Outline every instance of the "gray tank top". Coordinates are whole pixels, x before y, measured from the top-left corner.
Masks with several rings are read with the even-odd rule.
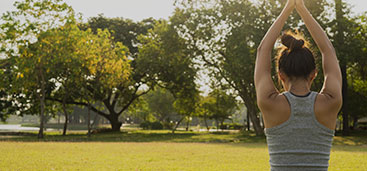
[[[267,138],[268,150],[269,150],[271,171],[301,171],[305,170],[310,171],[327,171],[333,137],[335,132],[332,130],[319,123],[316,119],[314,111],[314,105],[317,94],[317,92],[312,92],[307,96],[302,97],[296,96],[289,92],[285,92],[284,94],[290,104],[291,112],[290,118],[285,122],[275,127],[265,129],[265,134]]]

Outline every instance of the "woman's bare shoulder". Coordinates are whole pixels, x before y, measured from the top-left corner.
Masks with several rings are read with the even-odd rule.
[[[337,116],[342,104],[340,103],[341,99],[334,98],[330,97],[331,96],[326,93],[319,93],[316,98],[314,109],[317,121],[326,127],[332,130],[335,128]]]
[[[266,101],[267,105],[267,109],[261,109],[262,114],[263,114],[265,126],[266,128],[270,128],[281,124],[288,120],[290,116],[291,111],[290,109],[290,105],[287,99],[283,93],[273,94],[272,98],[270,98]]]
[[[285,108],[289,107],[289,103],[287,99],[284,94],[285,93],[277,93],[279,92],[272,94],[269,98],[265,99],[262,99],[262,100],[259,105],[261,111],[265,114],[271,113],[273,114],[277,112],[278,111],[284,111]]]

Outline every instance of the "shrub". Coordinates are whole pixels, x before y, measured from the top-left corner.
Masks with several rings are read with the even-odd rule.
[[[150,122],[149,121],[145,121],[141,123],[140,123],[139,127],[140,127],[144,129],[150,129]]]
[[[151,123],[151,129],[154,130],[159,130],[163,129],[163,125],[158,121]]]
[[[139,125],[139,126],[144,129],[159,130],[163,129],[164,125],[163,127],[163,124],[158,121],[153,122],[147,121],[143,122]]]
[[[238,123],[222,123],[224,124],[220,126],[220,129],[225,129],[236,130],[240,130],[244,128],[244,126]]]
[[[163,128],[166,129],[173,129],[173,128],[175,125],[175,123],[167,122],[163,122]]]
[[[95,129],[91,131],[91,134],[104,133],[116,132],[118,131],[114,131],[110,128],[98,128],[100,129]]]

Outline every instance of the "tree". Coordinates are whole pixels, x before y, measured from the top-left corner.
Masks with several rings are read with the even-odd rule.
[[[152,91],[145,96],[145,98],[148,104],[150,110],[158,121],[163,122],[167,121],[170,122],[172,115],[176,113],[174,108],[173,106],[174,102],[174,98],[172,94],[163,88],[158,87],[153,91]]]
[[[208,97],[206,101],[203,106],[203,108],[204,106],[210,115],[209,116],[210,119],[214,119],[216,122],[217,129],[219,129],[219,123],[222,127],[225,120],[230,118],[235,111],[238,107],[234,96],[230,94],[229,94],[224,90],[218,89],[214,89],[210,92]]]
[[[129,88],[129,83],[128,78],[131,72],[129,61],[127,57],[128,49],[120,43],[112,41],[112,37],[108,30],[97,30],[96,35],[90,30],[80,31],[76,24],[77,23],[71,8],[65,4],[61,4],[59,0],[49,1],[35,2],[28,0],[23,3],[17,3],[18,12],[9,13],[3,17],[6,22],[2,27],[5,31],[2,50],[6,52],[7,56],[15,58],[14,62],[12,66],[17,77],[16,81],[12,83],[17,91],[21,89],[21,94],[25,94],[30,99],[38,98],[40,102],[41,119],[40,138],[43,134],[43,115],[45,108],[45,99],[56,101],[63,103],[65,113],[66,104],[90,106],[91,102],[90,97],[95,101],[102,101],[106,106],[110,113],[104,113],[102,109],[91,106],[91,109],[110,120],[113,129],[118,131],[122,123],[118,121],[118,117],[123,111],[116,112],[117,97],[112,95],[114,92],[124,94],[114,87],[121,86],[126,87],[125,92],[134,91]],[[26,20],[26,24],[21,24],[21,20],[16,18],[23,15],[35,18],[32,20]],[[19,48],[15,50],[7,48],[12,43],[16,43]],[[37,104],[32,101],[33,106]],[[30,38],[25,40],[20,38]],[[59,87],[55,86],[60,83]]]
[[[336,34],[335,33],[334,43],[337,55],[340,59],[340,64],[342,75],[343,84],[342,88],[343,100],[343,105],[341,111],[342,111],[343,121],[343,135],[349,135],[349,116],[348,118],[349,113],[348,109],[346,105],[348,103],[347,99],[348,95],[348,87],[347,72],[348,52],[344,51],[342,47],[344,46],[344,42],[345,32],[347,31],[346,28],[345,24],[347,24],[345,18],[345,12],[343,11],[346,5],[342,3],[342,0],[335,0],[335,9],[336,17],[335,22],[336,26],[334,31]]]
[[[164,20],[155,22],[154,29],[148,31],[148,35],[140,36],[139,39],[140,44],[139,49],[139,55],[137,62],[149,66],[146,70],[147,74],[154,78],[157,85],[166,89],[172,94],[175,100],[173,106],[175,110],[182,118],[177,123],[172,132],[176,130],[179,125],[185,118],[189,121],[189,119],[195,112],[199,99],[199,92],[197,89],[195,81],[197,73],[197,69],[195,68],[194,55],[193,51],[191,51],[186,47],[188,46],[182,38],[180,38],[174,27],[174,25]]]
[[[138,52],[138,48],[136,44],[138,44],[138,36],[142,34],[147,34],[148,30],[153,28],[155,20],[151,18],[145,19],[139,22],[135,22],[129,19],[119,18],[107,18],[100,13],[97,17],[93,17],[89,18],[87,23],[80,25],[81,29],[85,30],[89,28],[96,34],[98,29],[106,29],[110,30],[115,42],[120,42],[127,46],[129,50],[129,55],[135,58]]]
[[[131,74],[130,62],[127,57],[128,49],[119,42],[113,42],[111,35],[107,29],[103,31],[99,29],[95,35],[90,29],[86,31],[80,31],[78,27],[74,27],[75,34],[69,33],[71,41],[68,41],[77,43],[63,46],[63,47],[70,48],[70,52],[76,52],[76,53],[66,57],[61,65],[64,65],[66,71],[60,73],[60,78],[58,79],[62,85],[59,93],[64,94],[62,99],[54,97],[48,99],[66,104],[81,105],[86,107],[109,120],[114,131],[118,131],[122,124],[118,119],[121,114],[127,107],[118,109],[117,106],[120,105],[121,95],[124,92],[136,91],[126,88],[131,85],[129,78]],[[99,108],[92,106],[92,102],[99,102],[103,104],[108,113],[104,112],[104,108]],[[78,87],[77,91],[73,91],[73,94],[67,94],[72,92],[70,86]],[[72,69],[76,67],[76,71]]]
[[[40,122],[40,130],[38,136],[39,138],[43,138],[43,129],[45,106],[45,101],[46,91],[51,89],[52,85],[47,85],[47,79],[52,77],[53,73],[46,69],[53,64],[52,58],[48,58],[39,51],[35,50],[37,45],[38,50],[42,49],[42,43],[38,42],[38,34],[59,26],[71,21],[74,20],[74,13],[71,7],[59,0],[54,0],[38,2],[34,2],[33,0],[26,0],[22,2],[17,2],[14,4],[17,10],[17,11],[8,12],[3,15],[1,19],[5,22],[1,25],[1,52],[5,53],[5,58],[12,62],[10,70],[16,78],[12,79],[11,83],[13,91],[17,94],[26,95],[27,99],[26,101],[37,98],[39,102]],[[28,47],[36,52],[36,54],[26,54]],[[28,57],[32,57],[32,59],[27,59]],[[35,106],[33,102],[32,106]]]
[[[203,118],[204,123],[208,131],[210,130],[209,125],[208,127],[207,119],[212,117],[214,114],[215,100],[215,98],[211,96],[207,96],[205,97],[201,97],[201,99],[198,108],[197,113],[198,111],[198,116],[201,118]]]
[[[353,128],[357,128],[358,124],[358,119],[367,116],[366,109],[367,111],[366,105],[362,105],[367,103],[367,50],[365,46],[367,42],[367,12],[366,14],[349,19],[350,27],[348,27],[349,33],[347,42],[351,43],[348,47],[350,48],[348,64],[347,78],[348,80],[348,90],[346,106],[348,106],[348,111],[353,121]]]
[[[241,98],[248,110],[248,114],[257,135],[263,135],[263,129],[260,124],[259,111],[257,107],[255,90],[253,80],[253,74],[256,49],[267,30],[280,12],[282,5],[285,1],[274,0],[260,1],[253,2],[249,0],[233,1],[220,1],[216,0],[208,1],[187,1],[183,0],[178,3],[179,9],[176,10],[172,20],[175,20],[174,24],[180,34],[188,43],[190,49],[195,52],[197,57],[204,62],[204,66],[206,66],[219,82],[230,85]],[[320,0],[314,0],[308,4],[322,4],[310,12],[315,16],[320,16],[326,6],[321,5],[326,1]],[[300,21],[298,16],[293,16],[290,23],[286,24],[286,29],[298,27]]]
[[[87,65],[92,67],[88,68],[92,75],[86,80],[84,90],[94,101],[100,101],[104,108],[98,108],[91,105],[91,110],[104,117],[109,120],[114,131],[119,131],[122,124],[119,120],[119,116],[128,109],[131,104],[137,99],[150,91],[151,78],[146,74],[145,70],[150,65],[144,65],[137,63],[137,56],[128,52],[128,49],[122,46],[121,42],[126,42],[128,47],[136,47],[131,39],[136,39],[137,36],[146,32],[149,26],[142,23],[137,24],[130,21],[131,20],[126,21],[122,19],[107,19],[100,15],[99,17],[90,19],[89,24],[80,25],[81,29],[86,30],[89,28],[98,35],[99,48],[98,46],[93,46],[94,50],[89,56],[91,59],[94,58],[93,54],[100,57],[101,61],[92,61]],[[104,63],[103,58],[115,59],[122,57],[124,62],[129,58],[129,70],[126,63]],[[67,101],[67,104],[89,106],[89,103],[84,100],[74,98]],[[127,79],[111,79],[103,76],[113,75],[117,73],[128,75]],[[133,33],[134,36],[128,36],[116,34],[116,33],[127,34]],[[124,68],[127,69],[122,71],[113,70],[116,68]],[[106,30],[110,27],[113,36]],[[62,102],[62,99],[51,99],[57,101]],[[105,29],[105,31],[101,31],[101,29]],[[108,112],[104,111],[105,108]],[[98,45],[97,43],[93,45]]]

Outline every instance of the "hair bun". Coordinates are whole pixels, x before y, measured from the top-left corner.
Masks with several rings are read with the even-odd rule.
[[[303,47],[305,42],[301,39],[297,39],[293,37],[294,36],[288,34],[284,34],[283,36],[282,34],[281,40],[282,44],[286,46],[287,48],[291,50],[298,49]]]

